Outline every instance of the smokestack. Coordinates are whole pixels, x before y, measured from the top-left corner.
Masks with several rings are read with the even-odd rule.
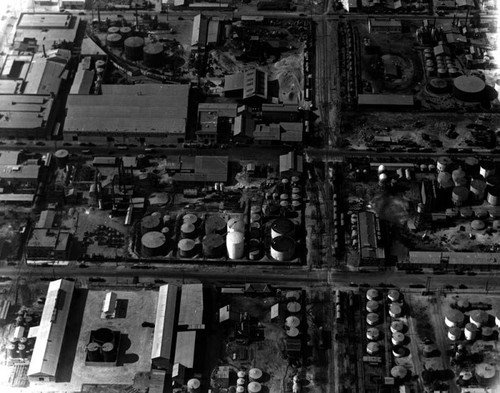
[[[467,26],[467,24],[469,16],[470,9],[468,7],[467,10],[465,21],[465,26]]]
[[[97,6],[98,22],[99,28],[99,30],[101,26],[101,22],[100,7],[100,1],[99,3],[98,1]]]
[[[46,57],[47,57],[46,52],[45,46],[43,43],[42,47],[43,51],[43,56]]]
[[[136,23],[136,27],[137,29],[139,25],[138,20],[138,6],[136,2],[135,5],[135,15]]]

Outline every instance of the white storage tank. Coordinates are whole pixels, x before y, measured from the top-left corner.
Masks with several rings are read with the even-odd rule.
[[[464,319],[464,314],[458,310],[454,309],[450,309],[445,315],[445,322],[446,326],[451,327],[457,326],[459,327],[463,325]]]
[[[258,381],[262,378],[263,374],[262,370],[258,368],[253,368],[249,370],[249,377],[251,381]]]
[[[379,293],[377,289],[371,288],[373,289],[369,289],[366,294],[366,298],[369,300],[374,300],[378,299],[379,295]]]
[[[390,326],[391,333],[400,332],[401,332],[404,330],[405,326],[403,322],[399,320],[395,320],[397,321],[393,321]]]
[[[376,312],[377,312],[379,308],[379,304],[377,301],[371,300],[372,301],[368,301],[366,305],[366,310],[371,313]]]
[[[478,331],[478,327],[475,324],[471,323],[467,323],[465,326],[464,331],[464,333],[466,340],[474,340],[476,337]]]
[[[479,384],[484,387],[487,386],[491,386],[491,385],[495,378],[497,373],[496,366],[488,363],[480,363],[475,366],[475,372],[476,378]]]
[[[188,213],[183,216],[183,222],[185,223],[189,223],[196,226],[198,221],[198,217],[194,214]]]
[[[391,291],[390,289],[387,296],[388,298],[391,302],[397,302],[399,301],[401,296],[399,291],[395,289],[391,289]]]
[[[374,327],[370,327],[372,328],[368,328],[366,334],[367,339],[372,341],[376,341],[378,340],[380,336],[380,330]]]
[[[399,304],[395,303],[392,303],[389,308],[389,314],[392,318],[396,318],[400,317],[402,312],[402,308]]]
[[[392,334],[392,336],[391,341],[393,345],[401,345],[403,344],[405,340],[405,336],[403,333],[399,332],[396,332]]]
[[[236,232],[244,233],[245,229],[245,225],[243,220],[241,218],[237,218],[233,217],[227,222],[227,233]]]
[[[376,342],[369,342],[367,345],[367,346],[366,350],[369,355],[374,355],[378,353],[380,349],[380,345]]]
[[[494,331],[491,327],[487,326],[483,326],[481,329],[481,338],[484,340],[491,340],[493,337]]]
[[[487,186],[485,181],[481,179],[473,179],[471,182],[470,186],[470,190],[474,197],[475,201],[480,201],[484,200],[485,191]]]
[[[470,322],[474,324],[477,328],[481,328],[483,326],[488,322],[489,318],[489,314],[486,312],[482,310],[473,310],[470,314]]]
[[[460,340],[460,339],[462,335],[462,330],[457,326],[453,326],[449,328],[448,333],[448,337],[451,341],[455,341]]]
[[[295,224],[292,220],[285,218],[278,218],[272,223],[271,228],[271,238],[275,238],[279,236],[286,236],[294,238],[295,234]]]
[[[194,239],[196,236],[196,227],[192,224],[188,222],[183,224],[182,224],[180,229],[181,233],[181,238],[186,239]]]
[[[480,175],[484,177],[486,179],[491,176],[495,175],[496,170],[494,162],[490,161],[482,161],[480,164]]]
[[[366,321],[368,325],[373,326],[378,324],[380,319],[379,315],[375,313],[369,313],[366,318]]]
[[[289,261],[294,257],[295,253],[296,246],[295,242],[291,237],[287,236],[279,236],[272,239],[270,252],[272,258],[278,261]]]
[[[442,156],[444,157],[439,157],[436,164],[436,169],[437,167],[438,172],[448,172],[452,163],[452,159],[446,156]]]
[[[243,257],[244,249],[244,234],[241,232],[234,231],[227,234],[226,239],[226,245],[229,259],[240,259]]]
[[[396,379],[399,380],[400,380],[404,379],[407,375],[408,372],[406,368],[402,366],[398,365],[396,366],[394,366],[391,370],[391,376]]]

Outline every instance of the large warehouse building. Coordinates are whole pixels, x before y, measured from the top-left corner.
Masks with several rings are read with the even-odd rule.
[[[36,340],[29,368],[27,374],[30,382],[52,382],[56,381],[56,373],[61,352],[65,328],[67,323],[70,306],[74,288],[74,282],[61,279],[50,283],[43,312],[40,323],[37,330]]]
[[[175,144],[184,142],[188,109],[189,91],[189,85],[162,85],[150,84],[148,85],[102,85],[102,95],[69,95],[67,103],[67,115],[64,126],[64,140],[72,142],[81,142],[104,143],[110,142],[126,144]]]

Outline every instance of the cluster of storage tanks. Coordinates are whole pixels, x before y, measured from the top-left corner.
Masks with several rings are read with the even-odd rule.
[[[163,53],[164,49],[162,44],[158,42],[146,44],[144,38],[134,35],[130,27],[109,27],[106,39],[107,45],[112,48],[119,49],[124,49],[125,57],[131,61],[144,61],[144,64],[149,67],[158,67],[162,66],[163,60]]]
[[[300,211],[302,208],[302,198],[303,192],[299,176],[292,176],[290,179],[286,178],[282,178],[280,182],[272,193],[268,192],[265,196],[266,201],[264,206],[265,215],[274,216],[280,215],[280,212],[294,211]]]
[[[258,368],[251,368],[248,372],[241,370],[237,372],[237,380],[236,393],[244,393],[246,392],[251,393],[260,393],[263,389],[260,381],[262,380],[263,374],[262,370]]]
[[[462,208],[473,205],[482,205],[486,199],[488,206],[496,206],[500,205],[500,178],[497,174],[496,166],[494,162],[488,161],[480,161],[474,157],[469,157],[460,163],[455,163],[447,156],[438,158],[436,165],[437,175],[437,187],[436,194],[441,200],[448,201],[468,217],[474,214],[474,210]]]
[[[32,353],[35,341],[35,338],[28,338],[28,334],[30,327],[39,325],[37,320],[36,322],[36,317],[32,310],[24,307],[18,311],[15,321],[15,327],[12,334],[9,337],[6,345],[7,355],[10,358],[19,358],[23,359],[28,357]],[[37,302],[42,305],[43,301],[40,300]]]
[[[408,355],[409,351],[406,345],[408,340],[405,334],[407,327],[402,319],[404,302],[401,293],[395,289],[389,289],[385,301],[381,292],[375,288],[371,288],[366,293],[366,303],[365,308],[367,313],[366,318],[366,322],[368,326],[366,330],[366,337],[368,341],[366,349],[368,356],[379,356],[383,351],[383,347],[380,343],[383,333],[378,326],[385,320],[384,309],[389,314],[390,328],[390,341],[392,345],[392,354],[396,359]],[[396,366],[391,369],[391,376],[399,381],[404,380],[407,375],[407,369],[400,366]]]
[[[262,244],[261,207],[253,206],[251,212],[249,231],[243,217],[237,216],[228,219],[216,214],[208,216],[203,220],[195,214],[190,213],[179,216],[174,220],[168,214],[163,216],[160,212],[155,212],[142,218],[140,227],[141,231],[140,255],[145,258],[164,256],[170,254],[177,240],[178,257],[191,258],[202,253],[205,258],[221,258],[226,256],[232,260],[239,260],[244,258],[246,248],[249,260],[256,260],[262,258],[264,252]],[[277,261],[287,261],[292,259],[296,252],[296,226],[292,220],[285,218],[276,218],[270,226],[271,239],[270,250],[271,257]],[[246,246],[246,233],[248,233],[248,241]]]
[[[448,329],[448,337],[450,341],[457,342],[462,340],[473,341],[479,338],[486,341],[491,340],[495,337],[495,332],[493,327],[493,323],[490,322],[490,316],[485,310],[472,310],[468,315],[461,311],[460,310],[457,303],[457,308],[452,308],[446,312],[444,321]],[[500,329],[500,317],[498,314],[495,319],[495,325]]]
[[[86,362],[96,362],[115,363],[117,359],[118,347],[119,343],[115,342],[115,336],[111,330],[107,328],[102,328],[92,333],[91,341],[87,345],[86,349],[87,355]]]
[[[454,78],[458,77],[463,74],[459,70],[459,66],[457,60],[448,55],[434,55],[432,47],[424,49],[424,54],[426,69],[426,73],[428,77],[434,77],[445,78],[450,77]]]
[[[285,320],[285,328],[287,336],[291,338],[296,338],[300,335],[301,331],[301,312],[302,308],[301,303],[301,292],[297,291],[290,291],[286,293],[287,307],[288,316]]]

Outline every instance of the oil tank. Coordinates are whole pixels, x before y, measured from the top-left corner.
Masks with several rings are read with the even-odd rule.
[[[56,151],[54,155],[56,162],[57,167],[59,168],[63,168],[67,165],[69,157],[69,152],[65,149],[60,149]]]
[[[500,201],[500,190],[496,188],[490,188],[488,191],[487,196],[487,200],[490,205],[495,206],[499,205]]]
[[[115,345],[111,342],[107,342],[102,345],[102,349],[103,361],[106,362],[115,362],[116,360],[116,355],[117,353]]]
[[[221,235],[225,233],[226,231],[226,222],[223,217],[222,217],[218,215],[211,215],[206,219],[205,224],[205,232],[207,235],[212,233],[216,233]]]
[[[141,256],[146,258],[153,257],[161,256],[166,254],[167,249],[167,245],[165,235],[161,232],[156,231],[152,231],[144,234],[141,239]]]
[[[196,378],[191,378],[193,379],[188,380],[187,385],[188,392],[192,393],[193,392],[197,391],[200,387],[201,385],[200,380]]]
[[[285,218],[277,218],[271,226],[271,238],[275,238],[279,236],[286,236],[294,238],[295,234],[295,226],[294,222],[289,219]]]
[[[399,291],[395,289],[391,289],[391,291],[390,289],[387,296],[388,298],[391,302],[397,302],[400,300],[401,296]]]
[[[481,329],[481,338],[484,340],[489,340],[493,339],[494,330],[491,327],[487,326],[483,326]]]
[[[109,27],[107,31],[109,35],[110,34],[114,34],[119,33],[120,29],[120,28],[116,26],[113,26]]]
[[[395,320],[397,321],[393,321],[390,326],[391,333],[400,332],[402,332],[403,331],[405,327],[403,322],[399,320]]]
[[[367,345],[366,350],[369,355],[374,355],[378,353],[380,349],[380,345],[376,342],[369,342]]]
[[[240,378],[246,378],[246,372],[243,370],[241,370],[237,372],[237,377]]]
[[[243,257],[244,249],[244,234],[241,232],[234,231],[227,234],[226,239],[226,245],[229,259],[240,259]]]
[[[227,231],[228,233],[233,232],[239,232],[244,233],[245,229],[245,225],[244,221],[240,218],[235,217],[228,220],[227,225]]]
[[[475,339],[478,331],[478,327],[475,324],[471,323],[467,323],[465,326],[464,331],[465,338],[470,341]]]
[[[241,386],[245,385],[246,382],[244,378],[238,378],[237,381],[237,386]]]
[[[464,170],[460,167],[459,167],[452,172],[452,179],[457,187],[463,185],[463,182],[466,177],[466,174]]]
[[[405,379],[408,373],[407,369],[405,367],[398,365],[396,366],[394,366],[391,370],[391,376],[397,380],[400,380]]]
[[[189,223],[195,226],[198,224],[198,219],[197,215],[189,213],[183,216],[183,223]]]
[[[287,329],[286,334],[290,337],[297,337],[300,333],[299,329],[295,327],[294,327]]]
[[[271,243],[271,248],[270,252],[272,258],[278,261],[289,261],[294,257],[295,253],[295,249],[296,245],[294,239],[288,236],[278,236],[274,237]]]
[[[467,187],[461,186],[457,186],[459,187],[454,187],[452,193],[452,200],[455,206],[460,207],[467,203],[469,195],[469,191]]]
[[[452,326],[454,327],[450,327],[448,331],[448,337],[451,341],[455,341],[460,340],[460,339],[462,335],[462,329],[457,326]]]
[[[101,362],[102,360],[101,347],[102,346],[95,342],[90,342],[87,346],[87,359],[91,362]]]
[[[378,324],[380,319],[379,315],[375,313],[369,313],[366,318],[366,321],[368,325],[373,326]]]
[[[454,185],[451,174],[447,172],[439,172],[437,178],[437,180],[439,188],[444,189],[449,189],[453,187]]]
[[[295,301],[291,301],[287,303],[287,311],[291,313],[297,313],[301,311],[301,305],[299,302]]]
[[[248,252],[249,256],[249,260],[257,260],[261,258],[262,254],[262,245],[260,240],[256,239],[250,239],[249,244],[249,248]]]
[[[8,343],[6,346],[8,358],[16,358],[18,357],[17,352],[17,344],[13,343]]]
[[[245,387],[243,386],[237,386],[236,389],[236,393],[244,393],[245,391]]]
[[[249,393],[260,393],[262,389],[261,383],[253,381],[255,382],[250,382],[247,387]]]
[[[178,242],[179,256],[183,258],[192,258],[195,254],[195,241],[191,239],[183,239]]]
[[[286,318],[285,323],[287,327],[296,327],[296,328],[300,325],[300,321],[301,322],[299,318],[295,316],[290,316]]]
[[[484,161],[480,162],[480,167],[479,174],[484,178],[486,179],[491,176],[495,175],[496,171],[496,167],[494,162],[490,161]]]
[[[372,301],[368,301],[366,305],[366,310],[371,313],[372,312],[377,312],[379,308],[379,304],[377,301],[371,300]]]
[[[180,229],[181,233],[181,238],[184,239],[192,239],[196,238],[196,227],[191,223],[187,222],[182,224]]]
[[[395,303],[392,303],[389,308],[389,314],[392,318],[396,318],[400,317],[402,312],[402,308],[399,304]]]
[[[249,370],[249,377],[250,381],[258,381],[262,378],[263,374],[262,370],[258,368],[253,368]]]
[[[464,314],[458,310],[454,309],[450,309],[445,315],[445,323],[448,327],[452,327],[457,326],[459,327],[463,325],[464,319]]]
[[[478,174],[479,172],[479,160],[475,157],[466,157],[464,161],[464,167],[465,171],[468,176],[474,176]]]
[[[482,310],[474,310],[470,313],[469,318],[470,316],[470,322],[473,323],[476,327],[480,328],[486,324],[488,324],[487,323],[489,319],[489,314],[486,312]]]
[[[399,358],[403,357],[408,356],[409,352],[409,350],[405,347],[401,345],[397,345],[392,347],[392,353],[395,358]]]
[[[126,39],[124,43],[125,49],[125,55],[128,60],[133,61],[137,61],[142,60],[143,56],[144,38],[136,36],[133,36]]]
[[[366,298],[369,300],[374,300],[378,299],[379,295],[379,291],[373,288],[371,289],[369,289],[366,294]]]
[[[149,232],[155,231],[159,231],[161,228],[161,221],[160,217],[159,217],[155,215],[149,215],[144,217],[143,217],[141,221],[141,231],[143,235]]]
[[[451,158],[446,156],[441,156],[443,157],[439,157],[437,161],[436,166],[438,172],[449,172],[452,162]]]
[[[405,340],[405,336],[403,333],[399,332],[396,332],[392,334],[392,336],[391,341],[393,345],[401,345],[403,344]]]
[[[368,328],[366,334],[367,339],[372,341],[376,341],[379,339],[380,335],[380,333],[379,329],[372,327],[373,328]]]
[[[123,39],[121,35],[117,33],[112,33],[114,34],[108,34],[106,38],[107,45],[113,48],[121,48],[123,44]]]
[[[491,386],[491,385],[495,378],[497,373],[495,365],[492,365],[488,363],[480,363],[475,366],[475,374],[478,384],[484,387],[487,386]]]
[[[205,257],[210,258],[221,258],[224,254],[224,249],[225,243],[224,238],[220,235],[216,233],[210,233],[203,238],[202,243],[203,253]]]
[[[474,230],[483,230],[486,226],[485,222],[481,220],[477,219],[471,222],[471,228]]]
[[[124,26],[119,29],[119,33],[125,38],[129,37],[131,35],[132,31],[131,27],[125,26]]]
[[[144,64],[148,67],[156,68],[163,66],[163,44],[159,43],[150,43],[144,47],[144,52],[143,56]]]

